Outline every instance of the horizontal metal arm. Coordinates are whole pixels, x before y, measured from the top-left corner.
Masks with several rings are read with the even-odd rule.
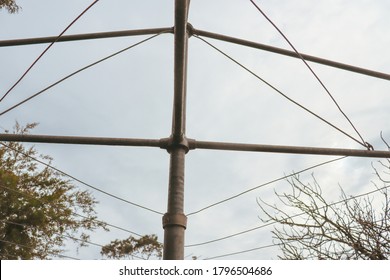
[[[93,145],[123,146],[134,146],[155,147],[159,147],[165,149],[168,143],[166,139],[146,139],[124,138],[116,138],[94,137],[68,136],[59,136],[39,135],[17,134],[0,134],[0,141],[19,142],[41,143],[62,144],[70,144]]]
[[[191,30],[192,34],[214,39],[245,46],[275,53],[296,58],[301,58],[295,52],[259,43],[236,38],[201,30],[199,30],[192,28]],[[390,80],[390,74],[375,71],[354,66],[333,61],[301,53],[300,55],[306,60],[309,61],[329,66],[349,71],[369,76],[387,80]]]
[[[136,30],[117,31],[109,32],[105,32],[82,34],[70,35],[66,35],[62,36],[57,40],[57,36],[46,37],[34,38],[22,39],[6,40],[0,41],[0,47],[18,46],[23,45],[38,44],[51,43],[55,41],[60,42],[72,41],[83,40],[98,39],[119,37],[132,36],[149,35],[161,33],[173,33],[173,27],[167,27],[165,28],[142,29]]]
[[[186,138],[190,150],[199,149],[234,151],[257,152],[282,153],[291,154],[323,155],[338,156],[364,157],[379,158],[390,158],[390,151],[383,151],[348,149],[313,147],[287,146],[251,144],[220,142],[200,141]],[[0,134],[0,141],[21,142],[41,143],[64,144],[98,145],[117,146],[129,146],[152,147],[157,147],[168,150],[171,146],[171,138],[152,139],[118,138],[92,137],[68,136],[29,135],[11,134]]]
[[[258,152],[280,153],[293,154],[323,155],[342,156],[360,157],[383,158],[390,158],[390,151],[359,150],[355,149],[322,148],[318,147],[310,147],[288,146],[267,145],[255,144],[230,143],[224,142],[212,142],[191,140],[189,141],[190,149],[203,149],[220,150],[235,151]]]
[[[163,32],[170,33],[174,32],[173,27],[167,27],[165,28],[157,28],[121,31],[105,32],[83,34],[67,35],[61,36],[58,40],[58,42],[98,39],[119,37],[134,36],[157,34]],[[189,31],[193,34],[223,41],[272,52],[291,57],[300,58],[295,52],[267,45],[259,43],[210,32],[196,29],[190,25]],[[367,69],[333,61],[301,53],[302,57],[306,60],[325,65],[345,70],[386,80],[390,80],[390,74],[380,72]],[[0,47],[19,46],[23,45],[38,44],[51,43],[59,38],[55,36],[47,37],[33,38],[6,40],[0,41]]]

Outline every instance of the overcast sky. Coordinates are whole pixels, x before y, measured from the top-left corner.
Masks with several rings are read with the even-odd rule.
[[[165,34],[75,76],[16,109],[0,117],[0,129],[11,129],[16,120],[20,123],[40,122],[33,134],[146,138],[169,138],[171,127],[173,91],[173,34]],[[193,36],[189,42],[189,57],[187,103],[187,137],[199,140],[301,146],[349,148],[363,149],[357,143],[286,100],[245,71]],[[281,1],[256,1],[285,34],[300,52],[390,74],[389,1],[347,0]],[[153,148],[80,146],[37,144],[39,152],[53,156],[55,166],[77,178],[113,194],[162,213],[166,211],[168,182],[169,154],[164,150]],[[334,157],[194,150],[186,156],[185,209],[187,214],[289,173],[329,160]],[[217,41],[209,40],[214,44],[292,98],[352,135],[356,134],[326,93],[300,60]],[[381,132],[390,140],[390,83],[384,80],[310,63],[364,138],[378,150],[386,149],[379,137]],[[0,105],[2,111],[76,70],[145,38],[133,37],[61,43],[55,44],[19,85]],[[248,0],[191,0],[189,21],[195,28],[237,37],[290,50],[289,46]],[[261,226],[261,212],[255,199],[260,198],[271,203],[275,201],[274,191],[288,191],[288,182],[282,181],[249,193],[189,217],[186,238],[187,245],[205,242]],[[174,0],[155,1],[101,0],[66,33],[71,34],[173,26]],[[58,35],[75,17],[93,1],[85,0],[54,1],[44,0],[27,1],[19,0],[22,9],[16,16],[0,11],[0,40]],[[375,159],[348,158],[305,173],[301,178],[309,183],[312,171],[330,201],[339,200],[339,184],[351,196],[373,190],[371,164]],[[163,241],[163,232],[160,215],[124,203],[90,190],[99,201],[97,209],[99,219],[141,234],[157,234]],[[271,226],[218,242],[186,248],[185,256],[207,258],[251,249],[272,244]],[[0,95],[4,94],[44,49],[45,45],[0,48]],[[276,259],[278,252],[275,247],[229,256],[224,259]],[[91,241],[100,244],[128,237],[126,232],[113,229],[108,232],[91,233]],[[92,245],[77,252],[70,244],[64,255],[85,259],[101,258],[98,247]]]

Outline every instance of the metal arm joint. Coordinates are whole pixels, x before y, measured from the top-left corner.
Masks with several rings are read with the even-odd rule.
[[[190,150],[195,149],[195,141],[196,140],[187,138],[185,135],[181,134],[180,136],[173,136],[173,135],[168,138],[166,138],[160,139],[160,148],[162,149],[166,149],[168,153],[171,153],[172,149],[179,147],[184,149],[186,153],[187,154]]]

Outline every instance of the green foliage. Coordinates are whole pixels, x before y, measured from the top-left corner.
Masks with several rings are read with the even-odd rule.
[[[26,148],[20,143],[0,143],[0,259],[47,259],[62,252],[61,248],[66,240],[73,240],[80,246],[84,246],[89,237],[86,233],[97,228],[105,227],[95,216],[94,207],[97,203],[89,192],[79,190],[68,180],[52,169],[38,165],[32,158],[38,158],[50,164],[52,160],[49,156],[39,155],[33,147]],[[14,133],[26,134],[37,125],[30,124],[23,128],[17,124]]]
[[[0,10],[4,8],[10,13],[16,13],[21,9],[20,6],[17,5],[15,0],[0,0]]]
[[[149,259],[153,257],[160,259],[162,258],[162,251],[163,245],[157,241],[157,235],[146,235],[139,238],[137,238],[130,236],[129,238],[122,240],[116,240],[107,245],[102,248],[101,253],[102,255],[112,259],[120,259],[127,258],[132,259],[134,258]]]

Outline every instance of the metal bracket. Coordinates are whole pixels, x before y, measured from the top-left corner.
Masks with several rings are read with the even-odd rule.
[[[166,228],[164,227],[175,226],[182,226],[185,230],[187,226],[187,217],[183,214],[171,214],[167,213],[163,216],[162,221],[164,230]]]
[[[191,24],[187,22],[187,30],[188,36],[189,38],[193,36],[195,28],[194,30],[194,28]]]
[[[175,147],[179,147],[184,148],[184,149],[187,154],[190,150],[195,148],[195,144],[193,143],[197,142],[193,139],[186,138],[183,134],[178,137],[171,136],[168,138],[163,138],[159,140],[159,146],[161,149],[165,149],[170,153],[174,146]]]

